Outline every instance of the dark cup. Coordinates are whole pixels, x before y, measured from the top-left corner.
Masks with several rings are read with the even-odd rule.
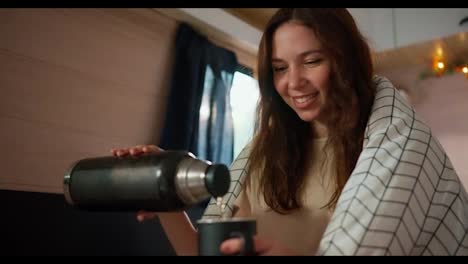
[[[220,251],[220,246],[226,239],[237,237],[243,239],[243,247],[239,255],[254,255],[253,240],[253,236],[256,235],[256,220],[252,218],[228,218],[226,219],[204,219],[197,221],[198,229],[198,252],[200,256],[219,256],[223,255]]]

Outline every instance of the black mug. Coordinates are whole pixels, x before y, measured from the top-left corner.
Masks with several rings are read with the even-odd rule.
[[[253,238],[257,231],[256,220],[253,218],[221,218],[217,219],[204,219],[197,221],[198,229],[198,254],[201,256],[219,256],[223,255],[220,251],[220,247],[223,242],[228,239],[237,237],[243,239],[243,246],[239,255],[254,255],[254,251]]]

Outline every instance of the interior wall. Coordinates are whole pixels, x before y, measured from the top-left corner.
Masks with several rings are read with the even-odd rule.
[[[461,74],[446,75],[440,78],[434,77],[423,79],[420,78],[422,72],[428,71],[426,64],[421,66],[403,67],[399,69],[382,71],[378,74],[388,77],[398,88],[403,89],[408,92],[408,98],[414,107],[416,112],[431,128],[433,133],[439,140],[442,145],[445,149],[464,185],[468,190],[468,164],[466,161],[468,150],[468,79]]]
[[[0,143],[2,147],[0,189],[35,191],[58,193],[62,192],[62,179],[67,168],[77,159],[101,155],[109,155],[110,148],[157,142],[164,112],[170,69],[172,42],[176,27],[176,22],[145,9],[0,9],[0,62],[0,85],[1,89],[0,104]]]
[[[134,212],[89,212],[76,210],[65,203],[62,187],[63,177],[69,167],[74,161],[87,157],[110,155],[110,148],[132,146],[138,144],[157,144],[164,116],[173,59],[173,42],[178,22],[151,9],[0,9],[0,145],[2,149],[0,156],[0,197],[2,248],[0,255],[173,255],[174,252],[157,220],[139,223]],[[195,210],[189,210],[189,215],[193,220],[201,213]],[[241,63],[247,60],[245,55],[241,53]]]
[[[131,146],[139,144],[157,144],[163,119],[171,71],[172,53],[177,21],[163,15],[152,9],[0,9],[0,87],[0,144],[2,148],[1,160],[0,189],[61,193],[63,175],[74,161],[86,157],[109,155],[110,148]],[[252,64],[252,59],[240,50],[236,50],[242,63]]]
[[[0,195],[2,247],[0,255],[170,255],[175,254],[157,220],[143,224],[136,222],[135,212],[88,212],[75,210],[66,204],[62,192],[63,175],[73,162],[86,157],[110,155],[110,148],[157,142],[163,118],[172,58],[172,44],[177,22],[157,14],[149,9],[0,9],[0,141],[1,151]]]

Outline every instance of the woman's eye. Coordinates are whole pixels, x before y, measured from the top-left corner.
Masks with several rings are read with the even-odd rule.
[[[286,67],[282,66],[276,66],[278,67],[273,67],[273,71],[276,72],[281,72],[286,70]]]
[[[323,59],[316,59],[312,60],[309,60],[304,63],[307,65],[312,65],[317,64],[323,61]]]

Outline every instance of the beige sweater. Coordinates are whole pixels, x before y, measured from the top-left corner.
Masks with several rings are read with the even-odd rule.
[[[280,214],[270,209],[266,204],[262,196],[258,190],[259,178],[254,176],[250,178],[250,186],[246,190],[242,190],[234,204],[240,207],[246,208],[250,207],[252,216],[257,219],[257,228],[258,234],[265,238],[269,238],[289,247],[302,255],[311,255],[315,253],[318,247],[323,234],[330,218],[331,214],[326,208],[322,208],[328,201],[331,196],[333,187],[330,180],[334,173],[334,167],[331,161],[330,156],[325,160],[324,152],[323,148],[326,142],[326,138],[314,140],[311,147],[314,159],[318,162],[310,162],[306,172],[307,174],[307,179],[304,198],[304,207],[289,214],[285,215]],[[321,166],[322,162],[326,162]]]

